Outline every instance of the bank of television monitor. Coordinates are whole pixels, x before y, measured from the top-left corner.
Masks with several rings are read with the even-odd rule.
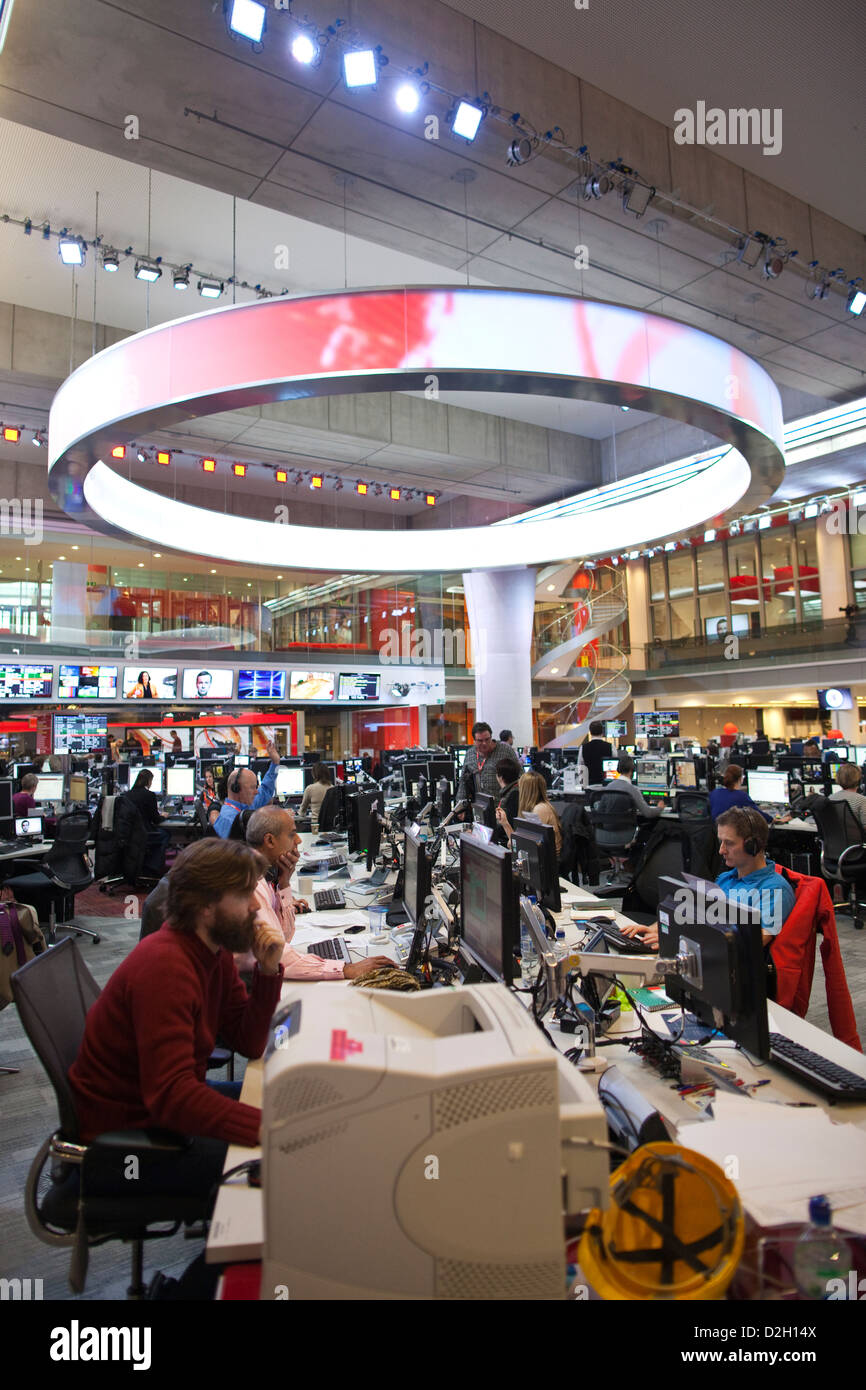
[[[159,666],[149,666],[138,665],[133,667],[128,666],[124,668],[123,681],[123,698],[148,700],[152,699],[165,700],[177,699],[178,671],[176,667],[166,668]],[[147,695],[148,688],[151,693]]]
[[[289,694],[289,699],[295,701],[332,701],[334,696],[335,677],[333,672],[299,671],[292,670],[291,674]]]
[[[106,745],[107,735],[107,722],[106,715],[53,715],[53,746],[55,754],[82,753],[104,749]]]
[[[787,772],[754,771],[750,770],[746,774],[748,795],[757,803],[764,803],[783,807],[788,805],[790,796],[789,785],[789,777]]]
[[[8,664],[0,664],[0,700],[10,699],[51,699],[53,676],[53,665],[40,664],[36,665]]]
[[[250,669],[238,670],[237,700],[274,699],[285,700],[287,672],[283,669]]]
[[[118,666],[90,666],[61,664],[59,670],[57,699],[112,700],[117,698]]]
[[[302,796],[304,788],[304,768],[300,766],[294,767],[280,766],[277,772],[276,781],[276,794],[279,798],[284,800],[288,798]]]
[[[234,670],[227,668],[201,666],[184,668],[182,686],[182,695],[184,699],[197,700],[226,700],[232,698],[234,685]]]
[[[165,779],[166,793],[168,797],[182,798],[186,800],[193,800],[195,795],[195,769],[191,767],[174,766],[167,769]]]
[[[673,738],[679,737],[679,711],[638,711],[634,713],[635,737],[650,737]]]
[[[526,817],[518,817],[515,821],[512,837],[512,853],[524,852],[527,857],[529,882],[539,904],[556,914],[562,910],[554,826]]]
[[[40,774],[38,776],[38,784],[35,790],[35,798],[39,803],[46,802],[58,803],[63,801],[65,779],[63,774]]]
[[[514,954],[519,941],[518,928],[519,903],[513,879],[510,853],[492,844],[485,844],[469,835],[461,835],[460,843],[461,952],[493,979],[511,985],[514,975]]]
[[[337,701],[365,702],[378,700],[380,696],[381,675],[373,673],[350,673],[342,672],[338,674],[337,685]]]

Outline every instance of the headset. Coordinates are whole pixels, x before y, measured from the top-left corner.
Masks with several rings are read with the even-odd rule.
[[[758,819],[763,823],[761,830],[766,824],[760,812],[748,807],[742,808],[752,832],[747,839],[744,839],[744,851],[753,858],[761,852],[761,845],[757,835]]]
[[[232,798],[238,790],[240,773],[246,769],[240,768],[231,770],[226,785],[227,795]]]

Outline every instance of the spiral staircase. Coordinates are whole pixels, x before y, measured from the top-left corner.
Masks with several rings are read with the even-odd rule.
[[[557,736],[545,747],[562,748],[578,744],[587,733],[591,721],[616,718],[631,702],[632,689],[626,673],[629,658],[615,643],[601,640],[626,619],[627,603],[622,574],[614,570],[593,573],[593,577],[600,586],[593,591],[569,591],[563,596],[569,604],[569,610],[560,612],[536,633],[533,645],[532,678],[540,692],[548,698],[561,692],[564,701],[555,713]],[[609,581],[606,587],[600,587],[601,581]]]

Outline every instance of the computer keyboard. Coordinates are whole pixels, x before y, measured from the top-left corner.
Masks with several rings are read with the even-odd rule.
[[[326,959],[337,960],[347,964],[351,962],[351,958],[346,940],[341,938],[333,938],[310,944],[307,949],[307,954],[314,954]]]
[[[316,910],[326,910],[342,908],[346,908],[346,899],[341,889],[327,889],[314,892],[314,902]]]
[[[314,868],[318,872],[328,872],[347,867],[347,856],[340,854],[329,856],[313,857],[299,865],[300,872],[308,872]]]
[[[831,1099],[840,1099],[866,1101],[866,1079],[804,1047],[782,1034],[770,1033],[771,1060],[795,1076],[805,1084],[814,1088]]]
[[[614,923],[608,925],[600,926],[599,929],[608,946],[618,951],[630,954],[650,956],[659,954],[657,948],[648,945],[638,937],[626,937]]]

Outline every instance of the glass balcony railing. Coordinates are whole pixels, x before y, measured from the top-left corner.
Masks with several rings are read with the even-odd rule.
[[[734,634],[709,640],[704,635],[674,639],[657,639],[644,647],[646,671],[694,668],[696,664],[725,667],[733,660],[743,663],[765,661],[769,658],[785,657],[818,659],[823,654],[829,655],[847,651],[862,658],[866,653],[866,610],[852,616],[834,621],[824,621],[819,618],[766,630],[760,634]]]

